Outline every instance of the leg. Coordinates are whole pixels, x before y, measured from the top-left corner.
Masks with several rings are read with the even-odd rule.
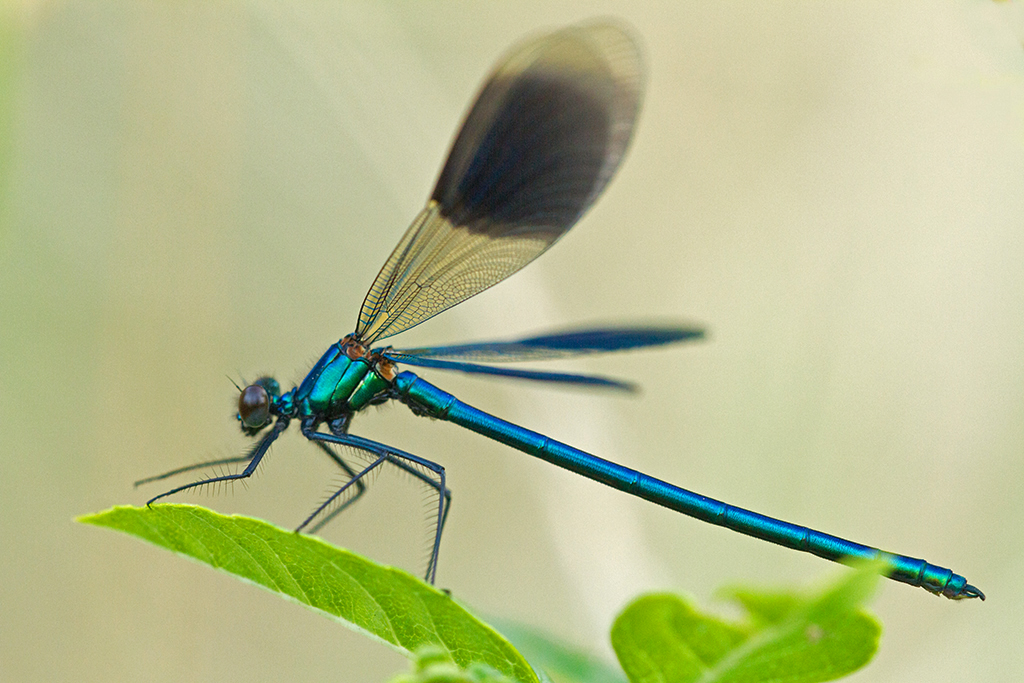
[[[362,496],[367,489],[367,485],[363,481],[362,474],[358,475],[327,443],[319,440],[313,440],[313,443],[323,450],[337,465],[349,475],[349,480],[356,488],[355,493],[308,530],[308,533],[316,533],[336,516]],[[347,413],[327,423],[332,434],[343,435],[347,434],[352,415],[351,413]],[[303,422],[302,429],[304,433],[308,431],[314,432],[318,431],[319,423],[314,419],[310,419]],[[346,484],[341,491],[336,491],[322,506],[317,508],[317,513],[323,510],[323,505],[329,505],[350,487]],[[304,527],[309,521],[308,518],[299,529]]]
[[[346,433],[342,435],[349,440],[349,444],[370,452],[375,452],[379,449],[388,455],[387,459],[390,463],[423,482],[438,492],[439,496],[443,496],[443,503],[439,503],[439,527],[437,535],[438,543],[450,509],[451,499],[451,491],[445,485],[445,472],[443,467],[436,463],[368,439]],[[437,475],[437,479],[432,478],[417,467],[432,471]],[[436,560],[436,552],[434,558]]]
[[[440,541],[450,504],[451,495],[445,484],[445,475],[444,468],[433,462],[375,441],[348,434],[329,434],[318,432],[310,425],[303,425],[303,434],[310,440],[337,444],[361,449],[377,456],[376,460],[359,473],[312,513],[296,531],[301,531],[339,496],[357,481],[384,462],[389,462],[412,474],[438,492],[438,514],[433,544],[425,579],[432,584],[435,580]],[[431,477],[418,469],[418,467],[434,473],[436,478]]]
[[[315,533],[335,517],[361,497],[368,488],[360,476],[348,465],[340,455],[334,452],[328,444],[318,440],[312,442],[326,453],[349,477],[349,481],[355,485],[355,493],[319,522],[309,529],[309,533]],[[331,496],[331,500],[336,500],[337,494]]]
[[[337,508],[325,516],[313,526],[309,528],[309,533],[316,533],[356,500],[365,492],[366,486],[362,481],[362,475],[356,481],[357,492]],[[404,460],[390,459],[392,464],[436,490],[440,489],[435,480]],[[351,414],[347,414],[336,420],[327,424],[334,435],[342,437],[348,436],[348,426],[351,420]],[[356,473],[335,453],[322,441],[318,439],[313,441],[320,447],[343,469],[352,477],[356,478]],[[450,490],[445,489],[446,497],[444,515],[442,522],[443,528],[450,506]],[[306,426],[315,433],[317,426],[314,422],[304,426],[304,434]],[[340,494],[339,490],[325,505],[329,505]],[[322,505],[313,515],[319,514],[323,509]]]
[[[209,478],[178,487],[157,496],[146,502],[148,507],[158,500],[179,492],[218,482],[225,481],[243,480],[251,476],[273,442],[288,426],[289,418],[279,417],[269,433],[264,436],[253,449],[249,455],[233,459],[226,459],[222,461],[214,461],[214,464],[237,461],[239,462],[249,460],[247,467],[240,473]],[[180,468],[174,472],[188,471],[197,467]]]
[[[156,481],[162,480],[180,474],[187,472],[221,465],[245,462],[251,459],[252,455],[251,452],[244,455],[203,462],[178,468],[164,473],[139,480],[134,483],[135,487]]]

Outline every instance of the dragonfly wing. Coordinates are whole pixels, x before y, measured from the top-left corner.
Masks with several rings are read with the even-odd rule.
[[[387,352],[388,357],[404,356],[406,361],[409,357],[439,359],[451,361],[500,362],[548,360],[590,354],[643,348],[703,338],[705,331],[697,326],[659,326],[598,328],[550,334],[511,341],[486,342],[470,344],[394,350]]]
[[[635,392],[637,388],[635,384],[606,377],[568,373],[527,370],[490,366],[471,363],[420,357],[392,351],[384,354],[393,361],[419,367],[458,371],[471,374],[477,374],[524,379],[535,381],[607,388],[630,392]]]
[[[500,62],[482,89],[456,137],[429,203],[414,221],[384,265],[365,298],[355,333],[365,345],[401,332],[503,280],[537,257],[568,231],[597,198],[618,167],[631,138],[643,88],[644,73],[637,44],[615,23],[598,22],[565,29],[518,45]]]

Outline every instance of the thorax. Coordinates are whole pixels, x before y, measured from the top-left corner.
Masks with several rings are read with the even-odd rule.
[[[327,420],[360,410],[368,405],[385,401],[389,398],[396,372],[394,364],[379,353],[368,349],[350,337],[345,337],[327,350],[304,379],[295,392],[294,402],[298,417],[320,417]]]

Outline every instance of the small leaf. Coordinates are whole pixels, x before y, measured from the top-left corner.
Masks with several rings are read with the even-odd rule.
[[[640,597],[629,605],[614,623],[611,634],[612,645],[626,674],[631,682],[681,682],[694,681],[747,639],[747,633],[743,629],[707,615],[702,615],[691,605],[678,596],[667,594],[654,594]]]
[[[410,673],[397,675],[389,683],[511,683],[511,681],[492,668],[477,662],[464,669],[460,668],[449,659],[447,653],[433,646],[428,646],[416,651]]]
[[[493,629],[476,619],[445,593],[398,569],[381,566],[355,554],[329,545],[317,538],[286,531],[262,521],[240,516],[225,516],[193,505],[161,505],[150,508],[122,506],[77,519],[81,522],[123,531],[231,574],[321,612],[408,655],[425,646],[436,646],[463,669],[480,662],[516,681],[536,683],[538,679],[521,655]]]
[[[750,615],[747,625],[734,625],[700,613],[682,598],[670,595],[648,595],[630,604],[612,627],[612,644],[630,682],[687,683],[694,681],[705,683],[814,683],[842,677],[865,665],[876,652],[881,629],[877,621],[859,608],[877,582],[878,567],[867,567],[851,574],[838,584],[810,598],[784,593],[762,593],[734,588],[729,596],[744,607]]]

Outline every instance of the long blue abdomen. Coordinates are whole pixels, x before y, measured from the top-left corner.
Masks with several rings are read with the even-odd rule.
[[[925,561],[887,552],[733,506],[681,488],[645,474],[600,458],[540,434],[508,422],[468,405],[410,372],[398,374],[395,385],[402,400],[430,416],[459,425],[551,463],[631,494],[695,518],[751,536],[838,562],[884,558],[889,565],[888,575],[892,578],[953,599],[978,597],[965,578],[945,568],[930,564]]]

